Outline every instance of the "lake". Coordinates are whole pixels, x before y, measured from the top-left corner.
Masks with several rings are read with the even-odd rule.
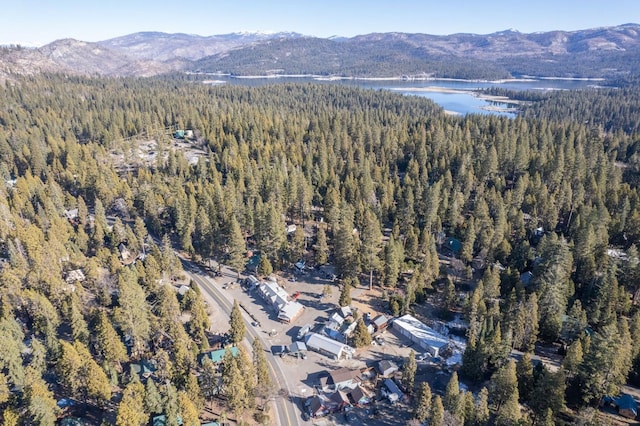
[[[212,75],[215,79],[205,81],[210,84],[239,84],[257,86],[279,82],[312,82],[328,84],[340,84],[380,90],[388,90],[411,96],[420,96],[429,98],[450,113],[464,115],[472,113],[504,115],[510,117],[515,117],[514,104],[479,97],[472,92],[475,90],[496,87],[514,90],[573,90],[597,87],[603,80],[573,79],[530,78],[516,80],[486,81],[455,80],[447,79],[420,80],[382,79],[347,79],[306,76],[250,77],[232,77],[225,75]]]

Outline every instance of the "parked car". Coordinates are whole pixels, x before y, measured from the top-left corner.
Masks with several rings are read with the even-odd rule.
[[[271,351],[274,356],[279,355],[277,356],[284,357],[288,351],[288,347],[284,345],[275,345],[271,347]]]

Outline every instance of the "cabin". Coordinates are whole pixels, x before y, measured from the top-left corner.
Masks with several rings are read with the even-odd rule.
[[[376,331],[381,331],[387,328],[389,324],[389,319],[386,315],[382,314],[374,318],[372,323]]]
[[[352,390],[347,395],[352,405],[366,405],[370,403],[372,399],[368,391],[361,386],[358,386]]]
[[[382,360],[377,363],[377,369],[380,375],[384,377],[389,377],[396,372],[400,370],[397,364],[390,360]]]
[[[331,371],[329,378],[330,378],[329,382],[333,384],[334,388],[337,390],[346,389],[344,388],[353,389],[361,383],[360,370],[354,370],[344,367],[337,370]]]

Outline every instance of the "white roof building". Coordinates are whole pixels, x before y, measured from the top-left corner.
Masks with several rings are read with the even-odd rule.
[[[305,307],[301,303],[294,301],[290,301],[280,308],[278,315],[279,320],[284,322],[289,323],[295,320],[303,311]]]
[[[288,295],[286,291],[275,282],[269,281],[265,281],[260,285],[259,290],[262,297],[280,310],[288,301]]]
[[[348,359],[352,358],[355,350],[351,347],[338,341],[317,333],[309,333],[306,337],[306,342],[307,348],[331,357],[338,359],[344,358]]]
[[[411,315],[408,314],[394,320],[392,324],[393,328],[398,330],[403,335],[408,338],[422,348],[430,353],[435,357],[439,356],[441,351],[448,347],[449,343],[449,338],[438,333]]]

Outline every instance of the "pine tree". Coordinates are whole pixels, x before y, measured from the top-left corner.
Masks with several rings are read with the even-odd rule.
[[[329,250],[326,234],[324,228],[320,226],[317,231],[316,239],[315,252],[315,261],[317,265],[322,265],[326,264],[328,260]]]
[[[516,365],[514,359],[509,359],[509,361],[494,374],[491,379],[491,384],[490,393],[491,399],[496,406],[499,411],[501,407],[514,393],[518,394],[518,383],[516,371]]]
[[[26,383],[24,397],[24,401],[27,402],[27,408],[26,419],[28,424],[48,425],[54,425],[56,421],[59,410],[52,392],[48,389],[46,382],[33,370],[27,367],[26,375]]]
[[[180,418],[182,421],[182,425],[187,426],[200,426],[199,415],[199,411],[187,392],[181,391],[178,394],[178,404],[180,412]]]
[[[139,407],[139,409],[144,407],[146,412],[153,414],[158,414],[162,413],[163,409],[162,395],[158,389],[154,380],[147,380],[145,387],[144,401],[144,405]]]
[[[243,373],[240,369],[236,360],[230,351],[226,351],[223,357],[222,378],[224,393],[227,399],[226,403],[227,407],[239,417],[246,405],[247,401],[247,396]]]
[[[415,351],[411,350],[408,357],[406,358],[402,368],[402,382],[408,392],[412,393],[414,385],[415,377],[417,369],[417,365],[415,355]]]
[[[113,367],[118,365],[128,359],[126,349],[119,336],[113,327],[105,311],[101,310],[96,314],[95,337],[95,346],[97,351],[107,364]]]
[[[475,413],[474,417],[475,419],[475,424],[480,425],[484,425],[488,424],[490,416],[488,401],[489,392],[486,387],[483,387],[479,393],[478,399],[475,405]]]
[[[147,424],[150,416],[143,410],[144,402],[145,390],[143,385],[138,380],[134,380],[127,385],[123,392],[122,398],[118,406],[118,410],[116,418],[116,426],[141,426]]]
[[[353,332],[351,339],[352,343],[355,348],[368,347],[371,343],[371,336],[362,318],[358,318],[357,321],[356,327]]]
[[[516,368],[517,377],[518,381],[518,388],[520,397],[522,401],[528,401],[530,395],[533,389],[534,384],[534,380],[533,367],[529,353],[525,353],[522,357],[518,362]]]
[[[252,344],[253,358],[253,363],[256,374],[256,380],[257,384],[256,391],[256,395],[262,398],[263,404],[273,390],[273,383],[269,371],[264,349],[259,339],[254,339]]]
[[[245,255],[246,251],[246,243],[239,224],[235,216],[232,216],[228,227],[229,229],[227,239],[227,243],[229,259],[228,262],[229,266],[236,270],[238,279],[240,275],[246,264],[246,259]]]
[[[461,398],[458,377],[457,372],[454,371],[446,387],[445,392],[443,399],[443,405],[445,409],[457,418],[460,418],[462,413]]]
[[[230,341],[235,344],[239,344],[243,340],[245,335],[246,329],[239,305],[236,299],[234,303],[230,316],[230,330],[229,328]]]
[[[352,302],[352,300],[350,294],[351,288],[351,284],[352,280],[349,278],[343,280],[342,288],[341,291],[338,303],[340,307],[350,306]]]
[[[518,400],[519,399],[518,392],[516,387],[514,393],[507,396],[507,398],[502,405],[498,408],[495,423],[496,426],[514,426],[518,425],[521,418],[521,414],[520,407]]]
[[[444,409],[442,401],[439,395],[436,395],[433,399],[431,406],[431,410],[429,418],[429,426],[445,426],[444,421]]]
[[[261,276],[268,276],[272,274],[273,272],[273,268],[269,259],[266,255],[261,255],[260,258],[257,268],[257,274]]]
[[[413,418],[416,419],[422,423],[428,418],[431,408],[432,393],[429,385],[426,381],[421,383],[418,394],[414,400],[414,407]]]

